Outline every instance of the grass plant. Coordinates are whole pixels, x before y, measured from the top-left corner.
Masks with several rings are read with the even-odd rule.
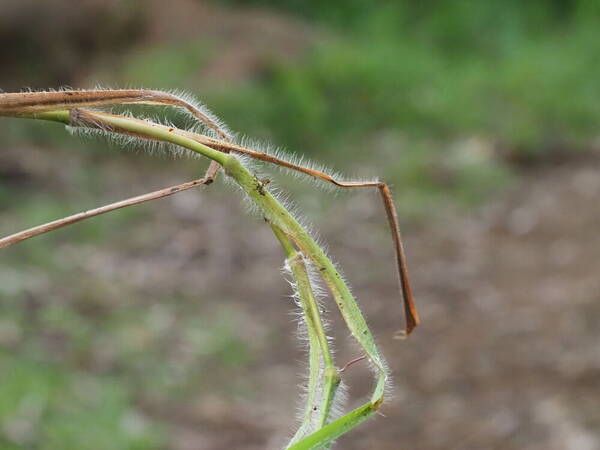
[[[189,156],[200,156],[210,159],[211,163],[204,178],[65,218],[0,239],[1,248],[69,224],[117,209],[169,195],[198,186],[212,184],[220,171],[239,188],[272,230],[284,251],[297,302],[301,310],[308,343],[309,374],[305,404],[299,427],[286,448],[299,449],[329,448],[335,439],[353,429],[377,412],[384,400],[389,376],[387,367],[363,315],[345,280],[322,248],[274,191],[270,182],[252,171],[251,158],[259,159],[274,163],[316,179],[342,187],[373,187],[379,189],[393,234],[407,322],[406,333],[410,333],[419,321],[412,299],[395,210],[387,185],[378,181],[339,181],[339,177],[313,165],[308,166],[291,159],[250,148],[228,130],[223,123],[200,104],[184,96],[154,91],[127,90],[31,92],[0,95],[0,115],[58,122],[74,131],[120,138],[127,145],[137,141]],[[328,337],[317,300],[318,277],[324,281],[350,332],[364,354],[373,370],[376,383],[370,398],[365,404],[345,414],[340,400],[344,396],[340,373],[347,367],[337,368],[333,359],[332,342]],[[126,113],[107,112],[105,108],[131,104],[154,105],[173,107],[193,118],[193,125],[186,129]]]

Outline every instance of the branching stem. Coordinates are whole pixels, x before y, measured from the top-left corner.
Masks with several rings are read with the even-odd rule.
[[[101,129],[105,131],[175,144],[212,159],[206,178],[182,185],[186,188],[208,183],[221,167],[259,208],[281,243],[298,289],[298,295],[306,320],[309,337],[309,355],[310,365],[308,402],[302,426],[292,441],[291,449],[298,450],[328,447],[332,441],[368,418],[378,410],[383,400],[387,377],[387,369],[364,318],[347,285],[331,261],[310,235],[269,191],[265,183],[245,167],[237,157],[237,153],[249,154],[253,150],[242,151],[229,141],[229,137],[214,121],[179,98],[153,91],[120,91],[114,94],[123,103],[163,104],[185,108],[215,131],[220,140],[145,120],[79,108],[90,106],[119,103],[115,98],[105,99],[95,91],[86,96],[82,95],[72,101],[67,100],[64,92],[54,97],[45,92],[47,102],[56,106],[57,110],[49,110],[48,103],[42,104],[40,96],[17,94],[0,94],[0,115],[24,117],[57,121],[67,125]],[[310,262],[326,283],[347,326],[376,372],[376,384],[369,402],[328,424],[334,396],[340,383],[340,375],[334,364],[328,341],[307,271],[306,262]],[[407,277],[396,214],[388,187],[383,183],[340,182],[325,174],[278,160],[284,165],[343,187],[376,187],[382,196],[394,237],[401,282],[404,293],[408,333],[418,322]],[[25,230],[21,237],[25,238],[114,209],[170,195],[162,190],[67,218],[48,224],[46,228]],[[12,243],[22,240],[14,235],[0,241],[0,243]],[[275,157],[254,156],[260,159],[269,160]]]

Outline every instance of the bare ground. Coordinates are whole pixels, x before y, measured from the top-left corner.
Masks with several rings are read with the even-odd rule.
[[[394,397],[382,408],[382,414],[340,440],[337,448],[350,449],[562,449],[591,450],[600,448],[600,358],[599,343],[600,281],[599,272],[600,160],[589,160],[530,170],[508,191],[472,213],[444,213],[427,223],[404,225],[414,287],[423,323],[406,342],[391,338],[401,326],[401,314],[389,242],[378,205],[370,195],[349,196],[326,206],[309,207],[333,256],[345,270],[395,375]],[[235,193],[213,188],[179,195],[144,207],[144,222],[114,233],[103,245],[69,244],[69,231],[61,232],[54,258],[72,262],[78,281],[68,287],[53,284],[60,276],[32,263],[29,291],[38,304],[59,293],[91,317],[123,304],[146,309],[161,327],[154,344],[165,348],[165,363],[181,364],[190,388],[184,397],[164,398],[143,388],[144,372],[139,373],[138,404],[148,417],[169,425],[173,449],[278,448],[293,428],[305,358],[296,339],[288,287],[279,272],[282,254],[266,226],[244,214]],[[197,372],[185,372],[195,357],[186,317],[224,310],[237,324],[233,333],[248,345],[253,355],[247,364],[230,368],[218,360],[203,360]],[[102,198],[108,199],[173,182],[177,168],[159,175],[154,166],[138,166],[135,173],[123,167],[117,154],[97,167],[104,173]],[[35,165],[5,156],[3,177],[64,195],[72,181],[66,176],[84,162],[76,160],[70,167],[54,166],[39,153]],[[78,363],[81,369],[101,374],[127,372],[129,361],[100,344]],[[354,406],[369,393],[369,373],[358,363],[346,373]],[[327,306],[338,341],[338,365],[358,356],[332,307]],[[58,361],[70,361],[68,346],[45,336]],[[103,287],[97,298],[78,300],[81,290],[77,283]],[[3,211],[3,232],[22,221]],[[180,298],[180,304],[161,306],[170,297]]]

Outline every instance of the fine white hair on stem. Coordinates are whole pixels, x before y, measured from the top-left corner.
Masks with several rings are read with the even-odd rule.
[[[236,139],[235,143],[241,147],[247,148],[273,157],[284,162],[310,170],[323,173],[341,182],[357,182],[374,183],[380,181],[376,179],[367,179],[347,177],[322,164],[308,158],[300,154],[292,153],[287,151],[282,147],[277,146],[245,136],[241,136]],[[344,191],[339,189],[331,183],[297,170],[277,164],[275,164],[276,170],[287,176],[291,176],[305,181],[308,179],[312,185],[337,194]]]
[[[269,192],[311,236],[326,253],[327,250],[323,244],[314,226],[306,217],[302,215],[301,209],[291,200],[288,192],[281,189],[274,183],[269,181],[265,188]],[[276,225],[279,218],[270,216],[269,212],[261,210],[240,186],[228,177],[224,177],[228,185],[237,190],[241,191],[244,199],[243,203],[245,211],[251,215],[268,217]],[[261,168],[257,163],[257,161],[249,156],[233,152],[230,154],[235,156],[242,165],[252,173],[260,180],[265,178],[261,172]]]
[[[346,406],[348,402],[349,392],[347,384],[341,379],[340,382],[335,392],[331,408],[328,419],[328,423],[344,415]]]
[[[393,379],[387,361],[379,349],[379,360],[374,362],[367,354],[365,360],[369,370],[376,375],[379,374],[383,374],[385,378],[386,382],[384,386],[383,396],[382,396],[385,401],[389,401],[393,396]],[[360,345],[357,340],[353,339],[350,333],[350,341],[358,353],[364,352],[364,350]]]
[[[240,192],[242,196],[242,205],[245,212],[252,216],[263,216],[265,213],[249,196],[239,184],[230,176],[226,176],[222,178],[225,180],[225,184],[234,190]],[[256,166],[253,159],[247,156],[233,153],[232,154],[240,163],[243,166],[256,176]]]
[[[323,299],[327,296],[327,292],[322,282],[321,278],[312,261],[300,254],[302,259],[313,295],[319,311],[323,310],[322,305]],[[298,308],[302,308],[300,296],[296,283],[291,275],[291,269],[287,260],[281,270],[292,289],[291,297]],[[293,315],[300,320],[298,324],[299,339],[303,341],[308,341],[306,326],[302,310],[295,310]],[[325,331],[329,331],[330,327],[329,321],[321,317],[321,322]],[[333,343],[333,337],[327,336],[328,342]],[[329,349],[333,352],[335,350]]]
[[[87,118],[88,122],[83,126],[77,126],[76,120],[72,125],[67,125],[66,128],[71,134],[87,138],[101,138],[121,149],[143,151],[152,156],[169,156],[175,158],[186,158],[203,159],[202,155],[180,146],[168,142],[114,132],[108,128],[100,121],[95,121]],[[174,127],[171,123],[159,118],[147,118],[135,116],[136,119],[143,120],[169,127]],[[124,112],[120,115],[127,117],[135,117],[129,112]],[[90,126],[89,121],[92,120],[94,126]]]
[[[234,134],[224,122],[205,105],[198,100],[194,95],[186,91],[180,90],[166,90],[165,93],[177,98],[186,104],[190,105],[208,119],[208,121],[214,126],[209,126],[206,122],[195,120],[194,124],[211,137],[218,139],[226,137],[229,141],[234,139]],[[187,115],[193,119],[198,119],[197,115],[192,114],[189,110],[180,108]],[[220,133],[216,130],[220,130]]]
[[[187,117],[193,119],[193,125],[204,134],[213,138],[231,141],[233,135],[223,121],[191,94],[181,91],[170,90],[162,91],[136,88],[128,89],[113,89],[100,87],[96,89],[66,89],[37,91],[27,90],[18,94],[4,94],[4,103],[0,105],[0,112],[7,113],[15,112],[22,113],[32,113],[55,110],[81,108],[90,108],[113,107],[117,105],[149,105],[169,107],[181,112]]]
[[[326,396],[332,394],[325,390],[328,385],[325,381],[327,376],[325,358],[321,344],[316,342],[314,334],[309,337],[309,326],[307,322],[307,315],[311,305],[304,303],[312,300],[308,298],[302,298],[290,266],[290,259],[287,259],[282,270],[285,278],[291,286],[293,292],[292,296],[297,306],[297,311],[294,315],[298,323],[297,334],[301,343],[308,348],[309,358],[311,362],[308,372],[310,376],[306,377],[302,384],[303,394],[297,412],[298,420],[302,423],[291,442],[311,434],[319,428],[321,419],[323,413],[320,409],[322,406]],[[310,295],[315,303],[317,310],[321,310],[320,302],[325,293],[315,269],[310,267],[310,262],[299,254],[291,258],[301,258],[309,286]],[[335,415],[344,408],[339,402],[343,396],[339,396],[337,400],[334,394],[330,407],[335,409]],[[321,322],[324,332],[328,327],[328,323],[318,316],[311,320]],[[332,346],[333,340],[327,336],[327,351],[332,354]],[[326,420],[330,418],[332,409],[327,412]],[[313,359],[316,355],[318,362],[316,366]],[[337,391],[339,385],[333,390]]]

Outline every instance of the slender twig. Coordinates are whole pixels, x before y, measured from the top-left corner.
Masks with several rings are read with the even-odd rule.
[[[155,105],[179,108],[185,110],[222,140],[226,142],[231,142],[231,134],[221,122],[206,108],[194,100],[180,95],[160,91],[137,89],[98,89],[94,90],[69,90],[11,93],[0,93],[0,116],[24,116],[41,112],[64,109],[70,110],[81,107],[100,107],[105,106],[135,104]],[[216,179],[220,166],[216,161],[212,161],[203,178],[212,180]]]
[[[97,208],[66,217],[25,230],[0,239],[0,248],[4,248],[22,241],[87,219],[119,209],[154,200],[169,196],[192,188],[197,186],[210,184],[213,179],[210,175],[203,178],[152,192],[127,199]]]
[[[63,110],[87,107],[94,107],[129,104],[140,104],[169,106],[182,108],[186,110],[202,123],[212,130],[220,138],[226,141],[230,140],[230,135],[219,122],[206,108],[181,96],[160,91],[133,89],[111,89],[109,90],[92,90],[66,91],[68,90],[0,94],[0,115],[15,116],[15,115],[32,114],[54,110]]]
[[[339,371],[341,373],[345,371],[352,365],[365,359],[366,359],[366,355],[362,355],[362,356],[355,358],[347,362]]]

